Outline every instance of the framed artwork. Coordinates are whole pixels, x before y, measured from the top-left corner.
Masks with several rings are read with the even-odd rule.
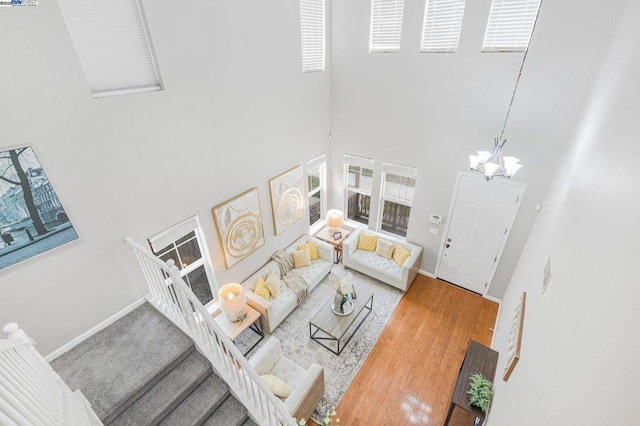
[[[341,239],[342,238],[342,234],[339,230],[337,233],[336,231],[333,235],[334,240],[336,240],[336,241]]]
[[[278,235],[304,216],[305,208],[305,198],[303,190],[303,171],[302,166],[298,166],[270,180],[270,192],[273,215],[275,233]]]
[[[253,188],[213,208],[212,211],[224,257],[226,269],[229,269],[265,243],[258,192],[257,188]]]
[[[523,292],[520,299],[513,316],[512,326],[509,334],[507,346],[507,363],[504,371],[503,380],[507,381],[520,357],[525,310],[526,300],[526,292]]]
[[[77,239],[78,236],[32,147],[26,146],[0,152],[0,270],[43,253]]]

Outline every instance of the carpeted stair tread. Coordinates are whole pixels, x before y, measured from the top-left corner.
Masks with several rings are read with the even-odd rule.
[[[173,425],[177,426],[194,425],[201,425],[224,401],[230,393],[227,384],[215,374],[212,374],[204,381],[173,410],[160,424],[164,426],[168,426]]]
[[[73,390],[80,389],[92,405],[97,415],[104,423],[108,423],[114,419],[132,403],[191,353],[194,349],[192,341],[167,319],[147,302],[62,355],[51,362],[52,367]]]
[[[246,409],[234,396],[230,395],[216,411],[204,424],[204,426],[218,426],[222,425],[229,426],[242,426],[248,415]]]
[[[244,426],[257,426],[257,424],[250,418],[249,418],[241,425]]]
[[[174,409],[186,397],[212,373],[211,363],[198,352],[194,350],[186,359],[167,374],[146,393],[139,398],[109,425],[128,426],[156,425]]]

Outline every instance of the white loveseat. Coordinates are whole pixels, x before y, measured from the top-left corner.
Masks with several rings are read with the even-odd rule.
[[[314,363],[305,369],[283,356],[280,341],[271,335],[267,341],[249,361],[251,365],[259,375],[273,375],[284,381],[291,391],[290,395],[283,399],[284,404],[290,414],[298,419],[308,419],[324,394],[324,373],[323,368]]]
[[[257,280],[261,277],[265,278],[271,269],[280,280],[282,278],[278,264],[273,259],[242,283],[247,297],[247,303],[262,314],[262,324],[265,331],[270,334],[298,305],[296,294],[281,281],[280,290],[276,297],[266,300],[255,294],[252,290]],[[305,280],[309,286],[309,292],[330,272],[333,266],[333,247],[329,244],[310,236],[305,235],[298,239],[285,250],[290,253],[294,252],[299,245],[311,242],[317,243],[319,259],[311,261],[310,265],[295,269]]]
[[[343,265],[365,274],[402,290],[406,292],[414,279],[420,267],[423,249],[419,246],[395,239],[387,235],[361,228],[353,232],[343,243]],[[396,244],[400,244],[406,248],[412,254],[406,260],[402,266],[398,265],[393,259],[388,259],[375,253],[375,251],[361,250],[357,248],[358,244],[359,236],[361,232],[377,235],[379,240],[384,240]]]

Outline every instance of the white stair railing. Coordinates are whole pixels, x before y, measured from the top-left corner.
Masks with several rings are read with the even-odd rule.
[[[183,280],[172,259],[165,263],[156,257],[148,250],[130,238],[125,238],[126,243],[133,249],[145,277],[150,292],[147,296],[148,301],[193,339],[201,351],[208,359],[218,374],[227,382],[234,394],[245,406],[260,425],[279,426],[295,426],[296,422],[284,405],[266,386],[249,363],[211,316]]]
[[[0,341],[0,425],[23,425],[27,426],[41,425],[96,426],[103,425],[91,408],[88,402],[79,390],[73,392],[35,349],[33,340],[13,322],[2,328],[9,338]]]

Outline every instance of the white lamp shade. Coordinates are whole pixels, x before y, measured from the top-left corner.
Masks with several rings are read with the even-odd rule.
[[[484,165],[485,170],[484,174],[488,177],[490,177],[499,169],[499,165],[495,164],[496,163],[489,162]]]
[[[507,176],[512,176],[523,166],[519,164],[518,165],[519,160],[518,158],[512,157],[504,157],[504,161],[505,169]]]
[[[470,168],[473,169],[474,169],[479,165],[480,161],[480,157],[475,155],[470,155],[469,158],[470,164]]]
[[[478,155],[480,159],[481,162],[483,162],[487,160],[491,157],[492,154],[490,152],[484,151],[478,151]]]
[[[239,317],[243,312],[246,304],[246,296],[242,286],[237,283],[230,283],[222,286],[218,293],[218,298],[221,310],[227,317],[231,321],[237,321]]]
[[[344,222],[344,217],[342,211],[337,209],[332,209],[327,212],[327,226],[331,229],[340,229]]]

